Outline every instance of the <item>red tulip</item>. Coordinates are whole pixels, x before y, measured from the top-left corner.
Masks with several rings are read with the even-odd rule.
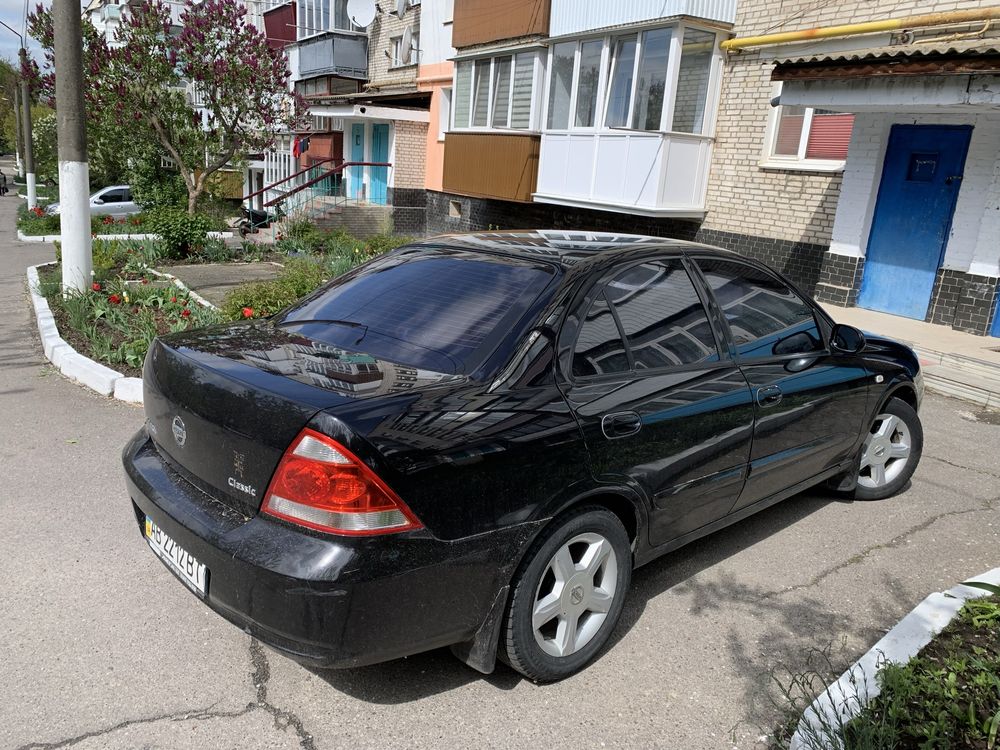
[[[111,294],[108,299],[111,304],[119,304],[121,301],[121,297],[116,294]]]
[[[254,313],[253,309],[249,307],[244,307],[242,311],[244,318],[249,318],[253,317]]]
[[[93,282],[92,287],[91,287],[93,291],[97,292],[101,291],[101,286],[99,283],[95,282],[94,284]]]
[[[181,316],[186,318],[190,316],[191,312],[189,309],[185,309],[181,311]]]

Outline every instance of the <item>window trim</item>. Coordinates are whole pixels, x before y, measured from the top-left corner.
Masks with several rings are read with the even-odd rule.
[[[644,257],[616,267],[600,277],[585,293],[579,303],[570,307],[571,313],[564,318],[557,340],[557,349],[566,352],[566,357],[559,357],[559,367],[566,382],[570,384],[583,383],[614,382],[667,373],[719,369],[738,365],[731,347],[732,338],[728,328],[722,330],[715,314],[716,303],[699,269],[687,256],[678,254]],[[636,370],[634,363],[634,355],[613,302],[605,296],[606,287],[613,280],[633,267],[649,263],[661,263],[668,264],[675,260],[686,275],[701,303],[715,342],[718,358],[710,362],[700,362]],[[573,371],[573,358],[586,315],[597,299],[603,295],[614,319],[630,365],[627,371],[589,375],[576,375]],[[577,322],[571,331],[567,331],[566,321],[573,313],[577,314]]]
[[[760,169],[835,173],[845,171],[846,160],[811,159],[805,156],[815,107],[805,107],[805,114],[796,156],[778,155],[774,153],[780,124],[782,105],[770,107],[766,128],[763,149],[758,165]],[[771,98],[779,97],[782,89],[782,82],[776,82],[772,88]]]

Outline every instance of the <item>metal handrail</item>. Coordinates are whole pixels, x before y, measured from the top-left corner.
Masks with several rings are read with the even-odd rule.
[[[285,177],[250,194],[242,198],[241,201],[246,201],[264,193],[283,183],[293,179],[312,170],[317,166],[332,161],[337,161],[336,157],[329,157],[315,162],[311,165],[297,172]]]
[[[290,196],[323,180],[328,178],[333,175],[341,172],[347,167],[355,166],[366,167],[391,167],[392,163],[382,162],[344,162],[327,171],[323,174],[295,187],[291,190],[276,198],[263,204],[265,208],[272,206],[285,200]],[[312,169],[322,162],[318,162],[309,167]],[[330,158],[323,161],[330,161]]]

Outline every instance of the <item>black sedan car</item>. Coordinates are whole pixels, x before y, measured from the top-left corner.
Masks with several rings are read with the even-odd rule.
[[[145,425],[124,450],[125,473],[138,527],[153,551],[209,607],[273,648],[315,667],[352,667],[446,646],[472,667],[488,674],[498,657],[534,681],[558,680],[585,666],[604,647],[621,613],[633,568],[817,484],[864,499],[888,498],[906,485],[921,455],[922,433],[917,411],[923,391],[918,362],[908,347],[838,324],[778,274],[736,254],[692,243],[636,236],[540,231],[446,236],[402,247],[340,277],[273,318],[166,336],[153,343],[144,366]]]

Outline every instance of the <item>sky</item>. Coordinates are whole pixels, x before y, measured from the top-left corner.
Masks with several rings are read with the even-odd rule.
[[[0,0],[0,20],[15,29],[19,34],[23,32],[25,1],[21,0]],[[0,26],[0,58],[13,62],[16,61],[20,43],[18,37],[6,28]],[[38,45],[32,39],[28,38],[28,49],[36,58],[40,59],[41,55]],[[28,6],[29,12],[34,10],[40,0],[28,0]],[[47,7],[51,5],[51,0],[43,0],[43,4]]]

